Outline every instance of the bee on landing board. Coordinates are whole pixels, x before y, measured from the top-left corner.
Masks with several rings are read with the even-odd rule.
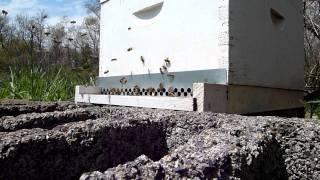
[[[162,92],[164,88],[164,86],[161,82],[159,85],[159,89],[161,93]]]
[[[175,96],[174,88],[173,87],[169,87],[168,92],[168,96],[173,97]]]
[[[137,85],[135,85],[133,89],[133,92],[135,96],[139,96],[140,94],[140,87]]]
[[[153,87],[149,87],[148,89],[147,87],[147,91],[148,95],[153,96],[155,95],[156,91]]]

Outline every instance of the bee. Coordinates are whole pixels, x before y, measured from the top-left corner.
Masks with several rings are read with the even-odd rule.
[[[160,72],[163,76],[164,73],[161,67],[160,68]]]
[[[118,89],[116,89],[116,95],[121,95],[121,91],[118,87]]]
[[[131,47],[126,50],[128,51],[132,51],[134,49]]]
[[[107,70],[103,73],[106,74],[110,73],[109,72],[109,70]]]
[[[156,91],[154,88],[150,87],[147,89],[148,94],[150,95],[154,95],[154,94]]]
[[[133,89],[134,95],[140,95],[140,87],[137,85],[135,85]]]
[[[117,58],[113,58],[113,59],[110,60],[112,61],[117,61]]]
[[[166,73],[168,70],[166,66],[162,66],[163,69]]]
[[[143,64],[144,65],[145,64],[145,60],[143,56],[140,56],[141,61]]]
[[[168,70],[166,66],[162,66],[160,69],[160,72],[163,76],[163,74],[168,73]]]
[[[117,91],[116,88],[112,88],[110,92],[111,95],[115,95]]]
[[[160,91],[163,91],[164,87],[165,86],[161,83],[160,82],[159,87]]]
[[[151,77],[151,72],[149,68],[148,70],[148,75],[150,79]]]
[[[124,77],[120,79],[120,83],[123,85],[127,83],[128,82],[126,78]]]
[[[173,97],[175,96],[174,88],[173,87],[169,87],[168,91],[166,92],[168,92],[168,96]]]
[[[163,60],[165,61],[167,67],[170,67],[171,65],[171,63],[168,57],[167,58]]]
[[[128,30],[131,30],[133,28],[129,27],[128,26]]]

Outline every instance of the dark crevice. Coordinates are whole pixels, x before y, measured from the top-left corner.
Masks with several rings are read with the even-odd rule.
[[[99,130],[91,133],[85,132],[79,132],[67,137],[59,137],[41,138],[41,134],[38,139],[29,140],[11,147],[6,150],[9,154],[6,158],[0,157],[0,179],[78,179],[83,172],[94,171],[98,170],[102,171],[120,164],[133,160],[144,153],[153,160],[158,160],[168,153],[168,149],[166,143],[165,133],[159,124],[153,124],[139,124],[135,126],[130,126],[126,127],[120,126],[111,126],[102,128]],[[5,147],[3,147],[2,152],[5,152]],[[50,134],[49,130],[46,134]]]

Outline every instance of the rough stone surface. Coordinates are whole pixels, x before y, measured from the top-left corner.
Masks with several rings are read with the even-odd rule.
[[[88,120],[89,119],[95,119],[100,117],[104,117],[108,111],[105,109],[97,107],[92,108],[88,108],[86,109],[82,108],[70,110],[63,111],[59,111],[43,113],[36,113],[24,114],[16,116],[17,117],[11,116],[4,116],[0,118],[0,132],[6,132],[15,131],[21,129],[43,128],[48,129],[52,128],[60,124],[71,122]]]
[[[77,105],[73,103],[69,102],[51,103],[28,103],[18,102],[12,103],[4,102],[0,102],[0,117],[5,116],[16,116],[21,114],[32,113],[41,113],[45,112],[62,111],[69,109],[73,109],[81,107],[89,107],[94,105],[87,104],[83,104]]]
[[[52,106],[47,104],[17,105],[3,105],[0,114],[7,114],[3,107],[17,106],[17,113],[13,113],[16,117],[3,116],[0,120],[0,128],[9,127],[4,130],[13,132],[0,132],[0,179],[135,179],[276,179],[320,179],[320,124],[313,120],[301,119],[291,119],[272,117],[248,117],[235,115],[189,112],[106,106],[102,107],[89,105],[80,107],[70,103],[66,106],[58,105],[51,111],[41,110],[32,113],[24,114],[23,107],[41,107],[46,108]]]

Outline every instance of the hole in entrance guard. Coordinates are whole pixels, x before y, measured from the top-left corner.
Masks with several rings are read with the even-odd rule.
[[[270,14],[272,22],[273,25],[280,30],[283,30],[285,25],[285,18],[277,11],[272,8],[270,10]]]

